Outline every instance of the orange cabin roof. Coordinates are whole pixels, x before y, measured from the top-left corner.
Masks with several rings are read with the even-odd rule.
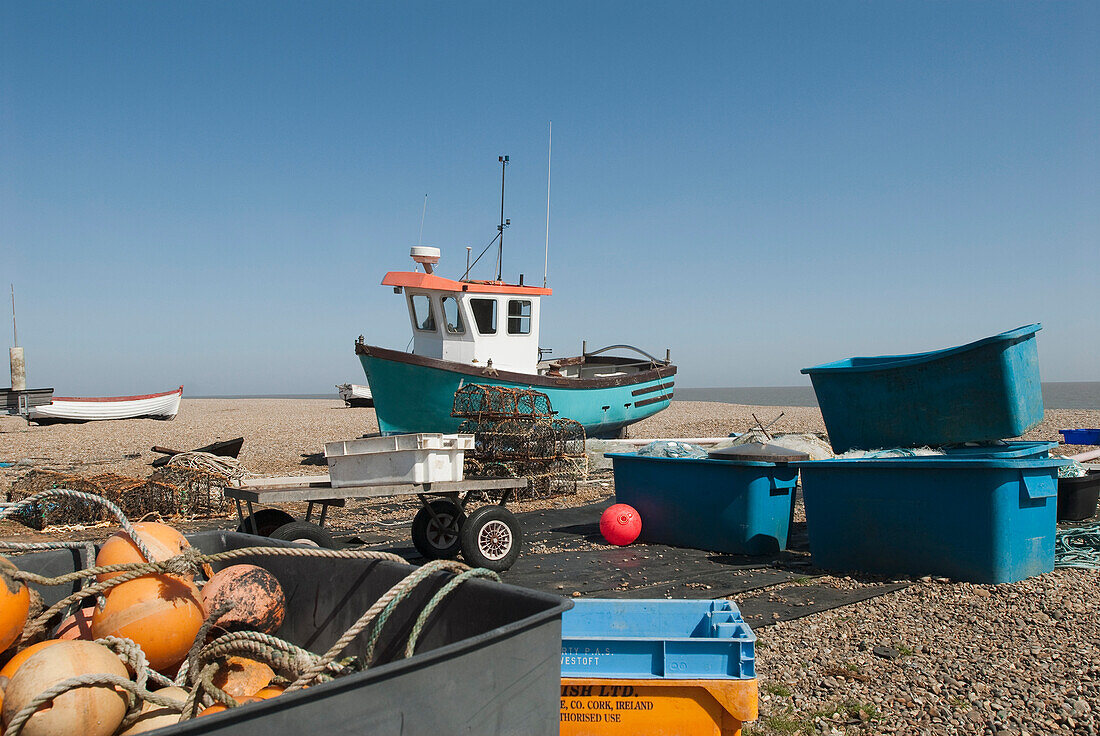
[[[415,272],[388,272],[382,280],[382,285],[389,286],[416,288],[458,292],[529,295],[552,295],[552,289],[523,285],[514,285],[496,281],[458,281],[430,274]]]

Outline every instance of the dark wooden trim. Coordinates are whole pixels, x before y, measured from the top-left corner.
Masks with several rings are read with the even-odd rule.
[[[676,365],[669,364],[621,377],[584,379],[572,377],[559,377],[529,374],[502,370],[487,370],[487,368],[447,361],[379,347],[355,343],[355,353],[395,362],[428,367],[469,376],[476,380],[486,378],[533,386],[585,389],[626,386],[658,380],[664,380],[676,374]],[[596,359],[590,362],[604,362]],[[594,356],[601,359],[606,356]]]
[[[663,401],[672,399],[673,394],[671,392],[667,394],[635,402],[634,405],[636,408]]]
[[[632,396],[636,396],[655,391],[669,389],[673,387],[673,382],[666,383],[662,383],[642,388],[632,391]]]

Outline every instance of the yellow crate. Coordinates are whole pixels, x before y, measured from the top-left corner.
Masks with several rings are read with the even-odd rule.
[[[758,689],[756,680],[696,679],[691,680],[562,678],[560,720],[561,736],[609,736],[613,735],[666,736],[689,734],[693,736],[740,736],[742,723],[758,718]]]

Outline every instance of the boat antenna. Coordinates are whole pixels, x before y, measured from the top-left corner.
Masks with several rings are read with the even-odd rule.
[[[424,197],[423,207],[422,212],[422,217],[420,225],[420,229],[418,237],[418,246],[422,245],[422,237],[423,229],[426,213],[426,208],[428,200],[428,194],[426,193]]]
[[[547,284],[548,262],[548,253],[550,222],[550,204],[551,170],[552,138],[552,121],[548,122],[548,158],[547,181],[547,197],[546,220],[546,238],[544,256],[544,280],[543,287],[546,288]]]
[[[14,290],[14,284],[11,284],[12,318],[13,316],[13,346],[18,347],[15,301]]]
[[[498,226],[499,239],[498,246],[498,256],[497,281],[502,280],[502,262],[504,235],[504,230],[506,226],[510,225],[510,220],[505,220],[504,215],[505,193],[505,169],[509,162],[509,155],[498,156],[498,160],[501,164],[502,170],[500,222]]]

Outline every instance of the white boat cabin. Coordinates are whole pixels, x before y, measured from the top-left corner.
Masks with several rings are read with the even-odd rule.
[[[426,272],[388,272],[381,283],[405,295],[413,333],[413,353],[421,356],[527,374],[537,374],[539,366],[540,297],[552,294],[549,288],[507,284],[497,281],[458,281],[437,276],[432,272],[440,254],[437,248],[413,247],[413,260],[424,265]]]

